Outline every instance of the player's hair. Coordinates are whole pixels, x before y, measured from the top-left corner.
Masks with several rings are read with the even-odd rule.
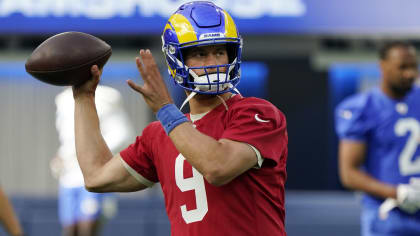
[[[391,49],[399,47],[406,48],[414,48],[414,45],[406,41],[403,41],[397,40],[395,41],[391,41],[387,42],[380,48],[379,53],[379,57],[382,61],[383,60],[387,59],[388,54]]]

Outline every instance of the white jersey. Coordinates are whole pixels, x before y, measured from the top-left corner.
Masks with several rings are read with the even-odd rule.
[[[60,146],[57,154],[62,161],[62,168],[59,179],[60,185],[67,187],[73,187],[84,186],[83,176],[76,157],[74,126],[74,101],[71,87],[64,90],[64,91],[57,95],[55,100],[57,108],[56,119],[56,126],[58,133],[60,142]],[[96,88],[95,101],[100,123],[100,128],[103,136],[109,148],[114,155],[123,149],[131,142],[134,137],[133,130],[127,115],[124,110],[122,102],[121,95],[117,90],[110,87],[100,85]]]

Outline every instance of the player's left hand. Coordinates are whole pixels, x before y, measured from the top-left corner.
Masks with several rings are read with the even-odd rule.
[[[165,84],[158,68],[150,50],[145,50],[141,49],[139,54],[141,55],[136,58],[137,67],[139,71],[144,82],[143,86],[139,85],[135,83],[131,80],[127,80],[128,85],[134,90],[140,93],[143,97],[145,101],[155,114],[162,107],[167,104],[174,103]]]
[[[415,214],[420,208],[420,178],[411,177],[408,184],[399,184],[397,187],[397,199],[389,198],[384,201],[379,208],[379,217],[384,220],[388,217],[389,212],[394,208],[397,207],[401,210],[409,214]]]

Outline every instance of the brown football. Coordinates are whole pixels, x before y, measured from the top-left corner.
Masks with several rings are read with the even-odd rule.
[[[25,66],[27,72],[39,80],[50,84],[62,86],[69,85],[80,85],[91,77],[91,72],[90,70],[92,65],[98,65],[99,69],[103,67],[111,55],[112,51],[111,47],[104,41],[92,35],[80,32],[65,32],[53,36],[49,38],[42,43],[35,49],[27,60]]]

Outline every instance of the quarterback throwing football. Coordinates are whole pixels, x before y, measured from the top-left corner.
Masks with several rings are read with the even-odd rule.
[[[95,91],[101,73],[96,66],[92,67],[93,78],[81,86],[73,87],[75,102],[75,123],[77,156],[83,173],[87,190],[96,192],[131,191],[141,190],[160,182],[164,194],[166,209],[171,225],[171,231],[173,236],[200,235],[285,235],[284,185],[286,180],[287,136],[285,116],[273,105],[266,100],[242,97],[236,87],[240,78],[242,41],[233,20],[227,12],[210,2],[197,1],[184,4],[169,18],[162,35],[163,49],[171,78],[186,91],[188,96],[184,104],[189,103],[190,113],[185,115],[175,106],[150,51],[142,49],[136,61],[138,69],[144,81],[142,86],[128,79],[128,85],[143,96],[144,100],[157,116],[158,121],[150,123],[130,146],[113,157],[101,135],[94,101]]]

